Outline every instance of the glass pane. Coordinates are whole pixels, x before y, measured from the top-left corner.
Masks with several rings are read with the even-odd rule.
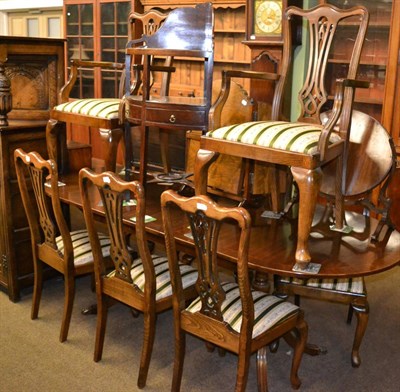
[[[27,20],[27,33],[28,37],[39,37],[39,22],[37,18],[30,18],[28,19]]]
[[[82,79],[81,77],[82,85],[82,98],[90,98],[94,97],[94,75],[92,71],[82,71],[81,73]]]
[[[116,3],[117,11],[117,19],[116,17],[117,25],[117,30],[116,34],[119,35],[123,35],[127,36],[128,34],[128,26],[127,22],[128,16],[131,10],[131,4],[128,2],[122,2],[120,3]]]
[[[101,6],[101,24],[108,22],[114,22],[114,4],[112,3],[102,3]]]
[[[81,23],[89,23],[93,24],[93,5],[91,4],[85,4],[80,6],[81,19]]]
[[[115,52],[113,51],[103,51],[101,55],[101,59],[102,61],[115,62]]]
[[[115,12],[114,7],[114,3],[107,3],[105,4],[101,4],[101,35],[115,35],[115,27],[114,16]]]
[[[84,4],[86,5],[81,5],[80,12],[81,10],[81,35],[93,35],[93,5],[91,4]]]
[[[118,97],[119,79],[119,78],[121,74],[120,73],[112,72],[103,72],[102,75],[102,96],[106,98],[113,98]]]
[[[67,5],[66,10],[67,24],[72,23],[77,23],[79,22],[78,11],[78,6],[76,5]]]
[[[59,17],[50,17],[52,18],[48,18],[48,31],[47,33],[48,37],[54,38],[58,38],[61,37],[61,21]]]
[[[114,38],[102,38],[101,41],[101,46],[103,50],[106,49],[114,49],[115,47],[115,42]]]

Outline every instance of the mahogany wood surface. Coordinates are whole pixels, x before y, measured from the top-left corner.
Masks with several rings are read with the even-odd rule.
[[[328,98],[324,85],[324,78],[328,54],[337,25],[343,20],[355,16],[359,18],[359,29],[354,35],[354,43],[346,79],[337,79],[336,84],[335,100],[330,118],[323,126],[318,142],[318,150],[315,154],[299,153],[287,150],[203,136],[200,144],[203,149],[275,164],[289,166],[299,189],[299,209],[297,250],[295,256],[296,262],[306,265],[312,260],[308,247],[310,227],[322,178],[321,166],[335,159],[336,165],[335,202],[335,224],[338,230],[344,228],[342,179],[346,164],[345,147],[351,116],[354,91],[357,87],[368,87],[368,83],[355,80],[358,65],[369,18],[368,11],[362,7],[355,7],[349,10],[339,10],[338,8],[325,5],[308,10],[302,10],[296,7],[288,7],[284,13],[283,24],[284,40],[282,66],[279,74],[250,72],[241,72],[240,77],[255,79],[261,78],[276,81],[275,92],[272,107],[271,121],[282,119],[282,107],[285,88],[292,58],[292,46],[291,31],[293,19],[300,17],[308,22],[310,54],[307,73],[304,84],[298,95],[301,111],[297,121],[301,123],[321,124],[320,115]],[[219,98],[210,110],[210,131],[219,128],[219,108],[223,105],[229,93],[230,78],[240,76],[235,71],[227,71],[222,74],[224,82]],[[339,132],[342,140],[329,144],[331,134],[338,123],[340,123]],[[196,194],[204,194],[207,189],[196,184]],[[195,181],[203,181],[195,173]],[[278,187],[272,186],[272,190]]]
[[[377,219],[367,217],[355,212],[346,212],[346,222],[354,228],[353,232],[346,234],[330,230],[325,214],[325,207],[317,206],[309,241],[309,247],[313,262],[321,264],[321,269],[317,275],[306,274],[292,271],[295,261],[297,221],[291,221],[287,219],[270,220],[267,225],[252,227],[249,251],[249,268],[260,272],[300,277],[315,277],[322,278],[366,276],[384,271],[400,263],[400,232],[384,227],[377,242],[371,240],[371,235],[374,231],[378,223]],[[164,244],[164,230],[162,224],[160,205],[160,196],[165,187],[149,183],[146,192],[146,214],[157,219],[152,222],[146,223],[146,231],[148,239]],[[236,262],[238,230],[233,224],[226,223],[223,227],[218,250],[219,260],[227,265],[231,265]],[[187,237],[189,223],[184,219],[182,214],[177,211],[172,216],[173,224],[176,228],[177,241],[181,250],[194,255],[193,241]],[[62,201],[81,208],[82,203],[76,176],[70,175],[60,179],[67,184],[59,188],[59,194]],[[124,214],[124,222],[128,228],[134,229],[134,223],[128,219],[135,214],[135,207],[126,207]],[[103,213],[101,207],[94,207],[100,218]]]
[[[214,59],[213,33],[214,21],[212,3],[202,3],[193,8],[177,8],[170,12],[159,30],[150,36],[143,35],[145,46],[127,48],[127,54],[137,58],[143,57],[142,90],[142,95],[126,94],[125,99],[126,110],[122,111],[130,124],[136,124],[140,126],[140,149],[139,182],[146,184],[148,153],[148,142],[150,127],[154,126],[173,131],[196,129],[205,132],[208,128],[208,112],[211,105],[212,78]],[[204,87],[201,97],[172,97],[167,89],[164,96],[157,97],[151,96],[151,86],[153,79],[150,74],[154,69],[153,62],[156,57],[161,58],[170,57],[189,58],[202,64],[204,75],[203,83]],[[166,143],[165,133],[163,143]]]
[[[79,175],[85,221],[88,229],[94,257],[94,265],[98,312],[94,358],[96,362],[101,360],[105,335],[108,308],[113,300],[117,300],[144,314],[144,325],[143,344],[137,386],[142,389],[146,383],[155,338],[156,324],[156,314],[172,307],[172,295],[167,295],[161,298],[157,298],[157,292],[161,285],[157,283],[157,272],[147,243],[146,232],[144,228],[145,206],[144,188],[138,181],[126,182],[111,172],[97,174],[87,169],[82,169]],[[110,256],[115,274],[110,277],[106,258],[102,257],[99,240],[91,207],[97,206],[100,196],[105,210],[106,220],[106,232],[111,240],[111,252]],[[125,202],[127,191],[137,203],[134,213],[136,219],[135,242],[138,255],[133,254],[133,244],[127,240],[126,229],[122,222],[123,201]],[[139,290],[131,275],[131,270],[138,257],[140,257],[145,279],[143,290]],[[193,284],[182,292],[185,299],[194,298],[196,294]],[[98,198],[90,198],[90,190],[95,191]]]
[[[244,207],[222,207],[206,196],[183,197],[176,192],[169,190],[161,194],[161,207],[165,233],[166,246],[172,282],[175,338],[175,353],[174,368],[171,391],[180,391],[185,351],[185,333],[191,334],[219,347],[236,353],[238,357],[235,392],[242,392],[246,390],[251,354],[257,351],[257,378],[260,391],[267,391],[267,373],[266,346],[291,333],[295,334],[297,338],[295,343],[290,376],[292,387],[297,389],[301,383],[297,373],[307,340],[308,328],[300,308],[295,308],[277,323],[269,326],[267,322],[256,337],[254,334],[256,329],[256,312],[256,305],[253,296],[251,280],[249,276],[248,261],[249,244],[251,228],[251,215]],[[236,241],[237,245],[237,286],[239,290],[241,318],[239,330],[234,330],[223,311],[224,301],[229,299],[228,292],[224,287],[217,255],[219,239],[225,235],[220,230],[224,221],[232,220],[238,229]],[[190,223],[191,233],[196,245],[196,262],[198,273],[196,287],[201,306],[197,311],[188,311],[183,293],[181,275],[179,271],[175,232],[176,226],[172,217],[176,212],[176,208],[184,213]],[[269,295],[269,299],[276,301],[278,297]],[[231,303],[232,307],[236,308],[237,304]]]

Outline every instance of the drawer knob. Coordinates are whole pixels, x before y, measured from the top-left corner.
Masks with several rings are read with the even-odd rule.
[[[176,118],[175,115],[172,114],[169,119],[170,123],[175,123],[176,122]]]

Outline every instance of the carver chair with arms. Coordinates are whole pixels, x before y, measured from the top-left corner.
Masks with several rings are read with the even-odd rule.
[[[59,104],[51,110],[46,132],[47,144],[50,157],[63,165],[61,169],[68,170],[68,156],[66,152],[66,123],[88,127],[98,128],[102,143],[104,152],[105,170],[116,171],[116,166],[118,145],[123,136],[125,123],[120,118],[119,114],[121,99],[125,92],[125,64],[101,61],[71,60],[69,79],[59,93]],[[98,70],[109,73],[113,72],[119,76],[118,96],[97,98],[93,97],[84,97],[80,99],[70,99],[70,95],[73,90],[80,75],[84,75],[92,72],[95,77]],[[141,34],[152,35],[160,26],[167,15],[155,10],[151,10],[142,14],[135,12],[130,13],[128,19],[128,37],[127,48],[143,44],[143,39],[134,37]],[[134,92],[136,86],[141,84],[134,77],[130,79],[131,87]],[[128,135],[128,129],[124,132]]]
[[[346,142],[350,125],[355,87],[368,87],[368,83],[355,80],[356,75],[369,18],[368,11],[363,7],[357,7],[347,10],[341,10],[329,5],[322,5],[309,10],[304,10],[294,7],[288,7],[284,12],[283,24],[284,42],[282,64],[279,74],[237,71],[224,71],[221,94],[210,111],[209,127],[210,131],[202,138],[195,175],[196,193],[206,193],[207,167],[218,153],[223,153],[273,164],[289,166],[294,179],[299,189],[299,209],[297,243],[295,258],[301,267],[305,267],[311,259],[308,247],[308,239],[322,176],[321,166],[336,160],[335,226],[337,230],[344,230],[343,181],[345,174],[343,169],[346,151]],[[275,81],[275,92],[272,104],[271,121],[256,121],[222,127],[219,124],[220,113],[229,93],[230,80],[236,77],[269,80]],[[298,96],[301,106],[301,114],[296,122],[281,121],[281,106],[292,58],[291,25],[292,19],[302,17],[308,21],[310,50],[308,69],[305,82]],[[324,78],[330,49],[338,23],[355,17],[359,28],[355,36],[353,51],[349,59],[348,71],[346,79],[337,79],[333,108],[329,117],[323,124],[321,120],[321,113],[328,99]]]
[[[303,318],[303,313],[298,307],[275,296],[251,289],[249,276],[248,259],[251,219],[249,212],[242,207],[227,208],[220,206],[205,195],[186,198],[169,189],[161,195],[161,205],[167,252],[171,274],[174,300],[175,355],[172,391],[180,391],[185,351],[185,334],[189,333],[225,350],[238,354],[238,360],[235,391],[245,391],[248,377],[250,354],[257,352],[258,391],[267,391],[267,366],[266,362],[267,346],[281,337],[296,336],[290,378],[293,388],[297,388],[301,385],[297,373],[306,343],[308,327]],[[196,249],[196,262],[199,275],[196,284],[198,297],[187,306],[183,295],[182,284],[178,268],[177,249],[171,210],[177,207],[183,211],[188,220]],[[237,282],[221,279],[217,258],[218,243],[223,234],[223,226],[233,222],[238,225],[237,246]]]
[[[60,336],[60,341],[64,342],[67,338],[71,317],[75,292],[75,277],[84,274],[93,273],[93,256],[89,240],[89,236],[86,230],[76,230],[71,232],[64,218],[59,197],[57,164],[51,160],[45,160],[36,152],[26,153],[21,149],[17,149],[14,154],[17,177],[23,203],[31,234],[32,249],[34,268],[34,285],[31,318],[36,319],[38,315],[43,283],[43,264],[46,264],[56,270],[64,276],[64,285],[65,289],[64,306]],[[110,240],[103,234],[99,233],[100,241],[100,251],[104,257],[108,257],[110,250]],[[46,193],[46,189],[51,189],[51,199]]]
[[[137,386],[142,389],[146,383],[155,335],[156,321],[157,314],[172,307],[172,290],[167,258],[156,254],[151,255],[147,244],[145,228],[145,198],[143,186],[138,182],[126,182],[110,171],[98,174],[84,167],[79,174],[84,214],[89,234],[94,256],[97,304],[97,324],[94,357],[96,362],[101,360],[102,356],[106,326],[108,306],[113,299],[129,306],[133,309],[143,313],[144,321],[144,329],[143,344]],[[94,209],[103,209],[105,214],[107,230],[111,239],[111,257],[114,267],[112,271],[108,271],[101,253],[99,237],[94,224]],[[193,298],[195,293],[194,284],[197,278],[197,271],[189,265],[180,264],[179,269],[182,275],[184,295],[188,298]],[[135,229],[136,247],[139,257],[135,256],[131,245],[127,240],[127,234],[123,224],[123,211],[131,208],[135,213]],[[97,203],[101,200],[101,206]]]

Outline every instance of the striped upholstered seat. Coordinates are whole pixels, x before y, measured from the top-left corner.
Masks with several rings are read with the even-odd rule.
[[[85,115],[98,118],[109,119],[109,120],[118,118],[118,112],[120,101],[120,99],[115,99],[108,98],[104,99],[80,99],[65,103],[63,103],[55,107],[54,110],[68,113]]]
[[[79,266],[93,262],[93,255],[88,233],[86,230],[78,230],[70,233],[72,242],[74,258],[74,265]],[[99,233],[100,247],[101,245],[103,257],[106,257],[110,255],[110,239],[106,235]],[[64,246],[61,235],[56,240],[57,247],[62,256],[64,253]]]
[[[152,258],[155,270],[156,282],[156,301],[172,295],[172,288],[170,275],[167,258],[163,256],[159,256],[154,254]],[[139,258],[133,261],[131,271],[131,275],[134,285],[138,287],[142,291],[144,292],[145,278],[142,260]],[[190,266],[185,264],[180,264],[180,273],[181,273],[183,289],[185,289],[191,286],[196,282],[198,274],[197,275],[197,270]],[[115,270],[108,274],[108,278],[115,275]]]
[[[328,290],[341,291],[339,292],[358,294],[362,295],[366,295],[366,292],[363,278],[359,277],[352,278],[330,279],[319,279],[315,278],[307,279],[302,279],[290,277],[280,277],[280,283],[293,284],[301,286],[306,286],[312,288],[318,288]]]
[[[298,312],[298,307],[291,303],[283,300],[273,295],[270,295],[260,291],[252,291],[252,295],[254,302],[254,324],[252,337],[254,338],[278,324],[294,313]],[[226,298],[222,304],[221,309],[223,315],[224,321],[228,323],[232,329],[239,333],[242,322],[242,308],[238,284],[232,282],[221,284],[226,294]],[[199,296],[188,306],[187,310],[192,313],[200,311],[201,307],[201,300]]]
[[[315,124],[295,123],[280,121],[255,121],[221,127],[213,131],[209,131],[206,136],[218,139],[243,143],[250,144],[312,155],[318,151],[318,142],[323,126]],[[342,139],[336,134],[332,133],[330,137],[330,144],[339,142]]]

